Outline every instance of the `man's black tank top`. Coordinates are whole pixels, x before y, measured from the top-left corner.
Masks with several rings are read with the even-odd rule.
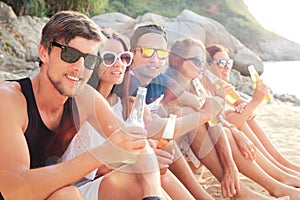
[[[38,109],[35,99],[31,82],[30,78],[24,78],[26,79],[17,80],[21,86],[21,90],[25,97],[27,102],[28,122],[28,126],[25,132],[25,136],[30,153],[30,168],[34,168],[46,166],[51,165],[57,163],[58,158],[62,156],[72,139],[77,132],[74,121],[75,120],[78,122],[74,117],[74,116],[78,117],[77,107],[73,98],[68,98],[64,105],[64,109],[62,117],[57,130],[53,131],[47,128],[43,122]],[[49,99],[51,96],[49,93]],[[72,103],[74,104],[72,107]]]
[[[54,131],[48,129],[43,122],[38,110],[36,102],[34,97],[32,85],[30,78],[24,78],[16,81],[21,85],[21,90],[27,102],[28,122],[28,126],[26,131],[24,135],[26,139],[30,154],[30,168],[36,168],[51,165],[57,163],[58,158],[62,156],[72,139],[77,132],[74,121],[78,119],[78,111],[74,99],[68,98],[64,105],[64,109],[63,113],[58,129]],[[0,200],[4,199],[0,192]],[[49,98],[51,98],[51,94],[49,94]]]
[[[75,119],[78,123],[78,111],[74,99],[68,98],[64,105],[64,109],[62,117],[57,130],[53,131],[47,128],[43,122],[38,109],[34,96],[31,81],[29,78],[23,78],[25,79],[15,80],[20,84],[22,93],[25,97],[27,103],[28,121],[28,126],[26,130],[24,135],[26,139],[30,154],[30,169],[56,164],[58,160],[63,154],[74,136],[77,132],[74,121]],[[0,200],[4,199],[0,192]],[[49,94],[49,98],[51,98],[51,94]]]
[[[78,112],[75,102],[72,98],[68,98],[65,104],[63,113],[58,129],[54,131],[48,129],[43,122],[38,110],[36,102],[34,96],[31,81],[29,78],[24,78],[26,79],[17,80],[21,86],[21,90],[24,95],[27,102],[28,122],[28,126],[26,131],[24,135],[26,139],[30,154],[30,168],[34,168],[46,166],[51,165],[57,163],[59,157],[64,153],[70,142],[77,132],[74,121],[78,119]],[[4,199],[0,192],[0,200]],[[49,94],[49,98],[51,98],[51,94]]]

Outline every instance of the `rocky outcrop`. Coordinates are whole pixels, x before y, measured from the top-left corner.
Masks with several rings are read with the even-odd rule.
[[[300,46],[299,44],[292,41],[290,41],[280,36],[272,34],[269,34],[269,36],[263,40],[260,40],[254,43],[247,45],[250,48],[258,55],[259,55],[262,60],[267,61],[299,61],[300,59]]]

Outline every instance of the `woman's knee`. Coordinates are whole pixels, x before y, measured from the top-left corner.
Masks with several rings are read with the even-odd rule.
[[[58,190],[51,194],[51,196],[46,200],[83,200],[85,199],[83,195],[81,193],[77,187],[73,186],[69,186],[62,188]]]
[[[124,173],[116,173],[114,172],[104,178],[101,183],[99,187],[99,190],[98,195],[100,200],[102,196],[105,199],[110,199],[112,198],[117,199],[141,199],[143,192],[141,188],[141,184],[138,179],[136,174]],[[117,193],[113,191],[118,191]]]

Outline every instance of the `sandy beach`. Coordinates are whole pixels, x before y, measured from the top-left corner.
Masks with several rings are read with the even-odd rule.
[[[256,113],[256,117],[260,124],[269,135],[270,138],[283,154],[288,158],[294,162],[300,165],[300,119],[300,107],[296,107],[280,103],[274,102],[276,103],[265,103],[260,105],[255,112]],[[221,194],[219,181],[218,183],[217,179],[203,166],[195,173],[201,184],[216,200],[224,199]],[[246,177],[242,175],[240,175],[241,180],[254,190],[260,193],[264,194],[268,196],[268,192],[262,187]]]

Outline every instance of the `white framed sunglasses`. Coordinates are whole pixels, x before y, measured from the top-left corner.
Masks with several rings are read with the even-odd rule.
[[[227,65],[229,68],[232,68],[233,64],[233,60],[231,59],[226,59],[228,60],[224,59],[220,59],[218,60],[214,60],[213,63],[218,65],[219,67],[223,69],[226,68]]]
[[[125,65],[126,67],[130,65],[132,61],[133,55],[133,53],[129,51],[119,52],[121,53],[116,54],[115,52],[107,51],[103,51],[101,54],[102,62],[106,67],[109,67],[113,66],[116,62],[118,58],[124,66]]]

